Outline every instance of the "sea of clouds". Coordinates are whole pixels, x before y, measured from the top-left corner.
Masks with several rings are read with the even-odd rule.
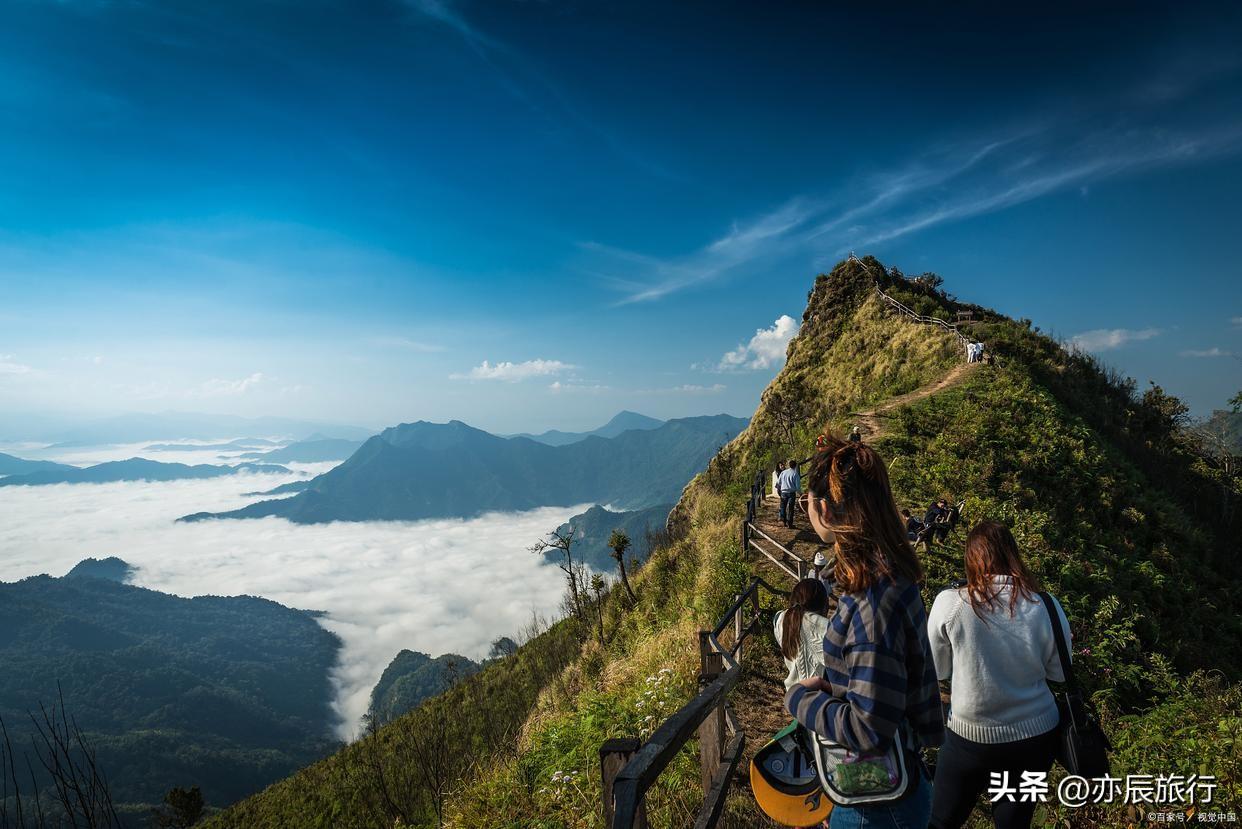
[[[560,570],[527,551],[528,545],[589,505],[486,515],[473,519],[297,525],[280,518],[175,523],[175,518],[192,512],[232,510],[256,499],[244,495],[322,471],[333,464],[299,465],[298,473],[275,475],[244,473],[208,480],[0,487],[0,581],[12,581],[37,574],[62,575],[83,558],[118,556],[137,568],[132,583],[182,596],[256,594],[292,607],[326,611],[320,622],[343,640],[340,662],[333,673],[340,737],[356,737],[371,691],[386,665],[403,647],[436,655],[451,652],[480,659],[497,636],[515,636],[537,614],[548,617],[556,613],[564,589]],[[89,460],[131,456],[114,449]],[[144,453],[148,457],[172,461],[161,454]]]

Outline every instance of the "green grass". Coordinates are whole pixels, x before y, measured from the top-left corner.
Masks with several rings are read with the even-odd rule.
[[[1238,712],[1242,633],[1234,608],[1242,583],[1237,556],[1239,486],[1204,463],[1180,428],[1177,403],[1155,389],[1142,394],[1086,357],[1070,354],[1036,329],[887,274],[870,258],[843,263],[814,283],[800,335],[791,344],[787,365],[765,392],[751,424],[690,483],[670,520],[675,538],[634,575],[636,605],[615,593],[603,603],[607,642],[585,641],[567,623],[520,650],[517,660],[554,653],[561,661],[555,670],[531,672],[521,693],[506,697],[487,694],[505,680],[490,668],[395,724],[393,734],[408,733],[428,711],[458,711],[463,724],[494,717],[522,724],[507,745],[490,745],[475,733],[476,755],[450,786],[445,814],[448,826],[556,829],[599,826],[598,746],[609,737],[644,736],[659,718],[691,697],[698,668],[695,631],[712,625],[748,579],[749,567],[737,545],[740,508],[755,472],[793,454],[804,457],[822,426],[847,427],[851,414],[936,381],[962,359],[957,341],[946,332],[892,315],[874,296],[873,279],[921,313],[949,318],[960,307],[972,307],[983,320],[972,330],[997,357],[997,366],[976,368],[962,384],[895,412],[877,446],[889,462],[898,504],[922,507],[939,494],[970,498],[969,521],[995,517],[1011,525],[1034,569],[1064,604],[1073,624],[1079,672],[1103,711],[1115,743],[1114,772],[1169,773],[1203,767],[1222,778],[1221,802],[1237,801],[1242,785]],[[374,812],[375,786],[354,746],[231,810],[226,826],[392,826]],[[653,827],[686,827],[702,800],[693,740],[647,797]],[[961,533],[953,543],[926,557],[928,596],[961,571]],[[1118,812],[1041,811],[1039,825],[1114,826],[1123,818]],[[729,803],[728,826],[756,825],[751,804],[736,793]],[[300,820],[330,806],[332,817]],[[428,810],[414,825],[436,825]]]

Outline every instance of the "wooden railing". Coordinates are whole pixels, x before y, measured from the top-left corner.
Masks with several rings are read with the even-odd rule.
[[[928,317],[919,314],[895,298],[886,293],[876,285],[875,289],[877,294],[887,303],[896,310],[917,322],[937,325],[954,335],[964,347],[971,340],[961,333],[957,326],[937,317]]]
[[[604,825],[608,829],[647,829],[645,794],[693,735],[698,737],[704,801],[694,825],[696,829],[713,829],[722,814],[729,788],[744,749],[746,737],[728,703],[728,696],[743,677],[742,658],[746,640],[762,630],[760,616],[760,590],[784,597],[787,593],[756,576],[725,612],[712,630],[699,632],[700,674],[698,695],[661,724],[644,744],[635,739],[610,739],[600,749]],[[765,494],[763,473],[758,474],[747,502],[743,533],[743,551],[747,550],[753,532],[767,538],[753,523]],[[806,564],[779,544],[775,546],[801,563],[793,569],[804,573]],[[720,640],[729,631],[733,639],[727,647]],[[782,570],[793,573],[788,565],[781,564]]]
[[[743,552],[754,550],[767,558],[780,569],[796,581],[802,580],[811,570],[809,563],[757,527],[755,521],[767,493],[769,486],[764,472],[760,472],[752,484],[750,497],[746,505],[746,514],[742,525],[741,536]]]

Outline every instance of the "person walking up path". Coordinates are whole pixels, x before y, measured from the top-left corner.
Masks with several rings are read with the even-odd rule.
[[[794,528],[795,501],[801,490],[801,477],[799,469],[799,462],[795,459],[790,459],[787,468],[781,472],[777,482],[780,495],[780,517],[783,524],[789,528]]]

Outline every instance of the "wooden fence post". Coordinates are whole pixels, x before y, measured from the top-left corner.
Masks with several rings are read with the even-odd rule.
[[[734,615],[735,648],[734,659],[739,664],[741,663],[743,646],[742,641],[744,627],[743,620],[745,604],[740,602],[742,598],[742,594],[738,594],[735,598],[739,603],[738,607]]]
[[[758,626],[759,622],[760,609],[759,590],[757,584],[751,593],[752,617],[752,624]],[[758,635],[758,627],[755,634]]]
[[[614,808],[613,793],[613,785],[616,776],[638,750],[640,746],[639,740],[632,738],[609,739],[599,749],[602,783],[602,806],[605,829],[613,829]],[[633,829],[646,829],[647,825],[646,819],[645,804],[639,803]]]
[[[723,755],[725,728],[724,708],[722,704],[708,714],[698,728],[698,736],[700,743],[701,778],[705,795],[710,789],[719,767]],[[711,645],[709,631],[699,631],[701,670],[699,681],[700,689],[704,688],[717,678],[723,671],[723,657]]]

